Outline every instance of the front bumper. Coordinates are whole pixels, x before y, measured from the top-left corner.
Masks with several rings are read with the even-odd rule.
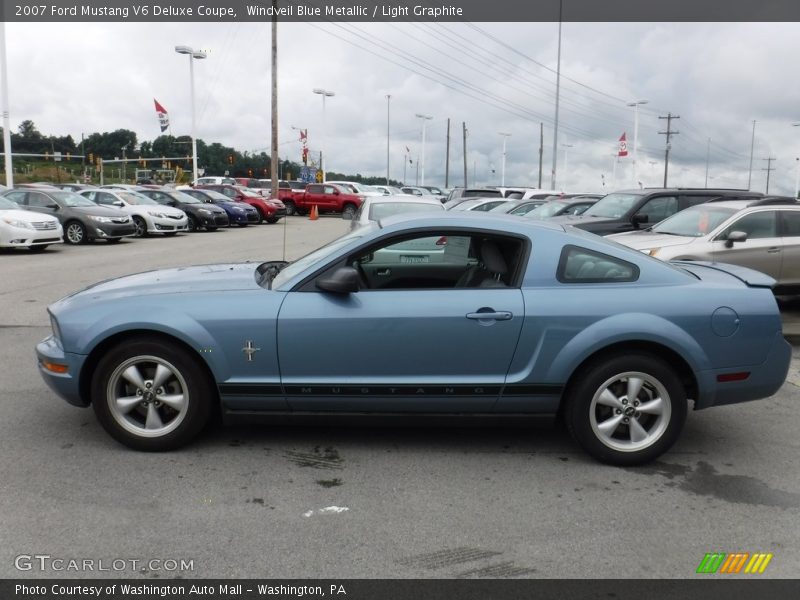
[[[156,217],[152,217],[152,228],[148,228],[148,233],[158,233],[184,231],[188,229],[188,218],[184,216],[176,219],[170,217],[164,218]]]
[[[200,226],[207,227],[227,227],[230,221],[226,213],[216,214],[217,213],[209,215],[199,215],[198,218]]]
[[[54,229],[40,230],[15,227],[9,225],[5,226],[0,234],[0,247],[27,247],[63,243],[63,230],[60,224]]]
[[[83,366],[86,356],[69,353],[63,351],[52,334],[40,342],[36,347],[36,352],[38,363],[39,371],[46,384],[59,396],[74,406],[85,407],[89,405],[89,398],[83,399],[80,394],[78,376]],[[66,373],[56,373],[46,368],[44,363],[52,363],[66,366]]]
[[[136,229],[132,221],[124,224],[110,223],[96,222],[92,221],[92,228],[91,237],[102,239],[110,239],[126,237],[135,235]]]

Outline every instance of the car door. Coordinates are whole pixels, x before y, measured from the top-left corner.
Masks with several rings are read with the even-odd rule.
[[[493,409],[501,390],[516,347],[524,316],[520,284],[524,242],[517,239],[494,241],[508,261],[505,274],[497,273],[479,283],[466,283],[466,275],[485,268],[471,249],[479,236],[433,229],[418,233],[414,239],[387,236],[379,245],[356,251],[297,290],[288,293],[278,316],[278,350],[282,384],[292,411],[397,412],[488,412]],[[320,291],[313,282],[348,264],[368,273],[362,275],[370,287],[346,295]],[[434,245],[438,239],[467,238],[467,247],[453,243],[450,248]],[[448,256],[432,257],[433,253],[452,249]],[[424,259],[423,247],[428,247],[428,260]]]
[[[26,207],[30,210],[59,218],[59,220],[63,220],[63,214],[55,200],[54,200],[45,194],[37,191],[28,191],[25,198]]]
[[[737,219],[715,238],[713,245],[713,256],[715,261],[726,262],[747,267],[760,271],[778,279],[781,272],[783,240],[778,234],[777,210],[760,210],[743,215]],[[726,241],[729,234],[734,231],[740,231],[747,234],[747,239],[743,242],[734,242],[729,248]]]
[[[778,211],[781,237],[783,243],[780,275],[778,279],[780,285],[791,286],[800,286],[800,211],[791,209]]]

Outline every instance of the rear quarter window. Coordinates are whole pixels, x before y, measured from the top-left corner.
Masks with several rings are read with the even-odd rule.
[[[568,245],[563,248],[559,262],[556,276],[558,281],[562,283],[590,283],[631,282],[639,279],[639,269],[636,265],[615,257],[573,245]]]

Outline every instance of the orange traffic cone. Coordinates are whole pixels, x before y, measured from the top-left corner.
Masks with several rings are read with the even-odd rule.
[[[316,220],[319,218],[317,205],[313,205],[310,212],[309,219],[312,220]]]

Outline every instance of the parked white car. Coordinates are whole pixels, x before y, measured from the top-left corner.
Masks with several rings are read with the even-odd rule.
[[[163,205],[140,193],[126,190],[96,189],[90,189],[80,192],[81,195],[102,206],[116,207],[132,217],[136,230],[135,237],[144,237],[150,234],[162,234],[166,236],[173,235],[178,232],[188,230],[188,217],[181,209]]]
[[[58,219],[52,216],[23,210],[14,202],[4,197],[0,197],[0,248],[26,248],[32,251],[43,251],[49,244],[63,243],[63,229]]]
[[[444,212],[444,206],[437,200],[417,197],[410,195],[392,195],[388,196],[367,196],[352,219],[351,225],[352,229],[395,215],[420,212]]]

